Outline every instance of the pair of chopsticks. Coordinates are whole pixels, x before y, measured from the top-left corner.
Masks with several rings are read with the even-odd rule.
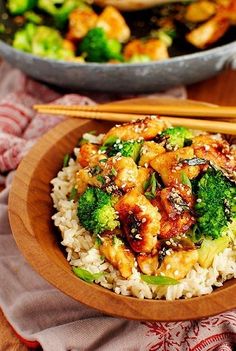
[[[236,107],[193,104],[155,105],[148,104],[148,99],[146,104],[138,104],[128,102],[103,104],[91,106],[84,106],[76,105],[72,106],[54,105],[35,105],[34,107],[39,113],[58,115],[58,114],[70,117],[96,119],[119,122],[128,122],[132,120],[145,118],[149,115],[158,115],[166,122],[170,123],[174,126],[182,126],[195,129],[199,129],[211,132],[218,133],[232,134],[236,135]]]

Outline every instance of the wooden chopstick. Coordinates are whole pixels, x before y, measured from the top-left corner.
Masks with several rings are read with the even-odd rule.
[[[125,102],[121,104],[117,103],[102,104],[91,106],[84,106],[76,105],[72,106],[50,105],[36,105],[33,107],[37,110],[45,109],[50,110],[59,109],[65,111],[75,111],[102,112],[128,113],[133,114],[155,114],[169,116],[191,117],[212,118],[236,118],[236,106],[232,106],[196,105],[185,104],[177,105],[154,105],[142,104],[126,103]]]
[[[161,119],[165,122],[170,123],[174,126],[181,126],[190,128],[194,129],[198,129],[210,132],[216,133],[220,133],[236,135],[236,123],[220,121],[212,121],[204,119],[204,121],[199,119],[172,117],[161,116]],[[38,112],[47,114],[62,115],[69,117],[94,119],[119,122],[129,122],[133,120],[147,117],[147,113],[142,115],[138,114],[114,113],[94,111],[82,111],[74,110],[52,109],[38,108]]]

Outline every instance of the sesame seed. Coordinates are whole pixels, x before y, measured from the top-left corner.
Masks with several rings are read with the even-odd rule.
[[[145,218],[146,217],[142,218],[142,223],[144,223],[148,220]]]
[[[169,264],[167,264],[166,268],[168,271],[171,267],[171,265]]]
[[[140,234],[136,234],[135,237],[135,239],[142,240],[142,236],[141,238]]]
[[[174,275],[177,276],[179,275],[179,271],[177,269],[175,272],[174,270]]]

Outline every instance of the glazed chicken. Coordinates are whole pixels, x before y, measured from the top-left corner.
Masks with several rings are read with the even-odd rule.
[[[123,227],[124,232],[129,243],[134,252],[140,252],[149,253],[155,250],[157,242],[157,235],[160,229],[160,221],[161,217],[157,208],[156,208],[147,200],[145,196],[141,194],[135,189],[129,192],[119,200],[115,207],[119,214]]]
[[[152,139],[165,128],[165,123],[161,120],[154,116],[152,117],[154,118],[147,118],[142,120],[138,120],[133,123],[126,123],[122,125],[116,125],[115,127],[111,128],[108,132],[104,137],[103,142],[104,142],[109,138],[114,136],[119,138],[123,140],[137,140],[139,139],[150,140]]]
[[[122,277],[127,278],[131,275],[132,271],[132,269],[134,266],[134,256],[132,253],[124,244],[120,239],[108,237],[104,237],[102,243],[100,247],[100,251],[113,266],[119,270]]]
[[[150,39],[145,41],[143,40],[136,39],[134,40],[129,42],[125,47],[124,52],[124,56],[127,61],[131,59],[133,56],[138,55],[143,55],[151,58],[151,60],[157,60],[166,59],[169,57],[167,45],[162,41],[157,39]]]
[[[199,1],[190,5],[187,9],[185,16],[186,20],[193,22],[200,23],[200,25],[196,28],[186,35],[186,38],[191,44],[200,49],[206,48],[218,40],[226,33],[229,28],[231,24],[233,24],[236,18],[236,5],[235,0],[228,0],[224,1],[217,1],[214,3],[210,1]],[[201,22],[207,20],[207,21],[202,24]]]
[[[194,152],[197,157],[208,160],[212,162],[219,167],[233,172],[235,165],[235,161],[233,156],[231,152],[229,144],[224,140],[216,140],[209,136],[198,136],[193,138],[193,142],[192,147],[194,148]]]
[[[174,183],[181,183],[181,174],[185,173],[189,179],[193,179],[198,175],[200,171],[200,165],[192,166],[187,164],[181,161],[195,158],[194,149],[191,147],[185,147],[175,151],[163,153],[159,155],[150,162],[151,167],[155,169],[160,175],[165,185],[167,186]]]
[[[158,192],[157,197],[153,201],[157,206],[161,214],[160,233],[160,238],[168,239],[169,238],[184,234],[196,221],[193,215],[194,202],[194,198],[191,191],[188,186],[182,184],[178,184],[180,185],[165,188]]]

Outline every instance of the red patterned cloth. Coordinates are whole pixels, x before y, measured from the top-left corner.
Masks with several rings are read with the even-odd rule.
[[[48,118],[44,115],[37,115],[32,109],[32,105],[36,103],[89,104],[95,103],[92,99],[78,94],[72,94],[62,95],[41,84],[28,79],[21,73],[4,64],[0,68],[0,182],[4,183],[6,188],[0,195],[0,306],[8,320],[20,338],[31,347],[40,344],[45,351],[108,351],[112,350],[117,351],[129,350],[136,351],[234,351],[236,344],[236,315],[233,311],[199,321],[189,321],[172,323],[126,321],[122,319],[106,316],[71,299],[50,285],[35,272],[31,268],[26,262],[17,248],[12,237],[7,214],[7,201],[9,189],[14,172],[8,172],[15,169],[22,158],[41,135],[60,121],[62,117]],[[183,90],[174,91],[175,96],[184,97]],[[96,99],[106,100],[107,96],[99,96],[94,95]]]

